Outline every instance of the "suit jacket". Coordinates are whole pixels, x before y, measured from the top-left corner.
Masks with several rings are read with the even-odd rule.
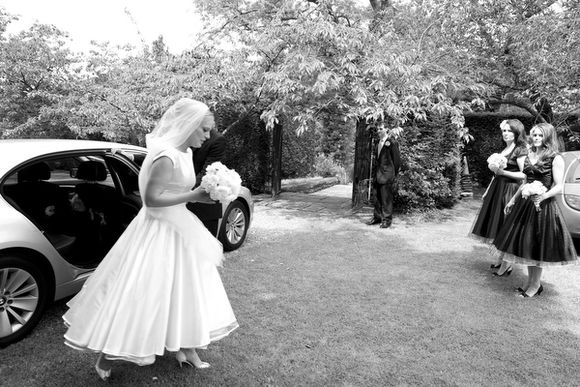
[[[210,130],[210,138],[204,142],[200,148],[193,148],[192,156],[196,177],[196,186],[199,186],[201,179],[205,174],[207,166],[216,161],[223,161],[226,151],[226,140],[224,136],[215,129]]]
[[[202,178],[205,174],[207,166],[216,161],[223,161],[226,151],[226,138],[214,128],[210,132],[210,138],[205,141],[200,148],[193,148],[192,158],[196,175],[196,180],[195,187],[198,187],[201,183]],[[213,204],[203,203],[195,202],[197,203],[187,203],[187,208],[196,214],[200,220],[204,223],[218,219],[222,217],[222,207],[221,203],[217,202]]]
[[[381,150],[380,154],[377,155],[377,159],[375,180],[379,184],[383,184],[392,183],[400,168],[400,158],[399,143],[392,139],[389,139],[390,145],[384,145]],[[378,152],[378,143],[375,152]]]

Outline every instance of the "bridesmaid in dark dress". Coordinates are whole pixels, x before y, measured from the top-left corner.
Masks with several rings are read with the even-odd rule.
[[[474,222],[470,236],[477,239],[490,243],[492,243],[504,221],[504,209],[507,203],[515,193],[525,178],[525,175],[518,166],[517,159],[522,156],[526,155],[528,151],[524,126],[518,119],[505,120],[500,124],[500,128],[505,147],[500,154],[507,158],[507,166],[503,169],[491,166],[489,168],[495,175],[487,189],[484,195],[482,206]],[[501,269],[495,275],[509,275],[512,271],[505,271],[505,264],[503,269],[500,261],[495,264],[491,265],[491,269]]]
[[[543,268],[547,266],[559,266],[578,262],[572,239],[554,197],[561,192],[564,179],[564,160],[558,153],[558,144],[555,129],[551,124],[542,123],[534,126],[530,132],[530,137],[532,146],[529,155],[521,157],[517,160],[526,175],[526,183],[540,181],[548,191],[542,194],[533,195],[526,199],[521,196],[522,188],[518,190],[512,199],[507,203],[505,211],[509,214],[493,243],[502,258],[511,263],[520,263],[528,266],[528,278],[525,286],[518,289],[521,297],[531,297],[535,295],[540,295],[543,290],[541,279]]]

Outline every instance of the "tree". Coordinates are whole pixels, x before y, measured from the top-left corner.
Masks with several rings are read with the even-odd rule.
[[[388,121],[391,126],[397,127],[416,120],[425,120],[430,113],[448,115],[457,128],[463,127],[462,112],[471,102],[451,99],[449,89],[467,89],[477,95],[483,89],[469,79],[459,79],[427,66],[423,66],[422,57],[409,54],[407,36],[399,32],[392,21],[383,20],[370,31],[367,11],[356,7],[351,1],[315,1],[279,0],[266,3],[249,1],[239,2],[221,0],[208,5],[201,1],[196,2],[206,19],[213,23],[208,33],[208,44],[215,40],[222,42],[228,38],[234,47],[223,55],[235,55],[253,68],[245,77],[243,90],[251,90],[255,99],[249,108],[259,108],[264,121],[270,129],[284,117],[284,122],[295,122],[298,133],[320,124],[320,116],[331,111],[347,120],[353,119],[372,124],[379,121]],[[374,2],[382,17],[389,14],[387,7],[390,2]]]
[[[462,2],[448,0],[441,2],[416,0],[409,3],[406,9],[414,19],[430,24],[423,37],[424,54],[435,59],[434,63],[463,77],[469,77],[485,86],[488,91],[486,102],[491,105],[510,104],[526,109],[540,122],[551,119],[549,112],[552,108],[564,114],[578,109],[580,100],[579,92],[580,37],[578,1],[533,0],[500,2],[489,0]],[[471,98],[470,94],[461,90],[456,98]]]
[[[1,10],[0,15],[0,67],[2,72],[0,78],[0,104],[1,130],[4,135],[33,136],[46,136],[50,133],[57,134],[61,137],[69,137],[70,134],[60,118],[53,116],[46,120],[40,119],[39,116],[44,109],[53,105],[60,98],[70,93],[75,77],[74,66],[78,64],[78,59],[65,47],[67,40],[67,35],[54,27],[38,24],[34,24],[27,30],[14,35],[6,36],[6,26],[16,19]]]

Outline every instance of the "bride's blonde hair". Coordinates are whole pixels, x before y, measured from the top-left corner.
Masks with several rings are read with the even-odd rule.
[[[181,98],[168,108],[152,132],[146,135],[146,143],[150,153],[156,153],[170,147],[175,148],[184,144],[194,131],[199,129],[208,118],[214,118],[208,106],[202,102],[187,98]]]

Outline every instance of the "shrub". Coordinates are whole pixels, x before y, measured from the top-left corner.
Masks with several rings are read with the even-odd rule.
[[[314,168],[317,146],[320,141],[320,134],[316,129],[312,128],[298,136],[290,125],[283,128],[282,161],[282,179],[306,177],[310,175],[314,172]]]
[[[257,113],[242,117],[237,113],[224,109],[216,112],[216,125],[220,131],[233,124],[224,134],[227,140],[226,156],[224,162],[225,165],[236,170],[241,176],[243,184],[254,193],[264,192],[269,173],[270,153],[270,133],[265,129],[265,125],[260,119]]]
[[[397,181],[395,200],[395,206],[405,211],[418,210],[433,208],[451,207],[458,200],[460,191],[461,158],[459,146],[460,142],[454,127],[449,121],[442,118],[435,118],[428,122],[413,126],[406,127],[400,142],[402,165]]]
[[[327,177],[338,177],[340,183],[345,184],[349,182],[350,176],[347,175],[347,172],[344,167],[343,167],[337,163],[332,155],[328,156],[320,152],[315,158],[314,169],[314,174],[318,176]]]
[[[355,139],[356,123],[352,121],[345,121],[339,118],[341,116],[333,112],[328,112],[323,121],[320,144],[318,148],[320,153],[332,158],[336,164],[346,170],[346,181],[352,181],[352,172],[354,165],[354,151]]]

